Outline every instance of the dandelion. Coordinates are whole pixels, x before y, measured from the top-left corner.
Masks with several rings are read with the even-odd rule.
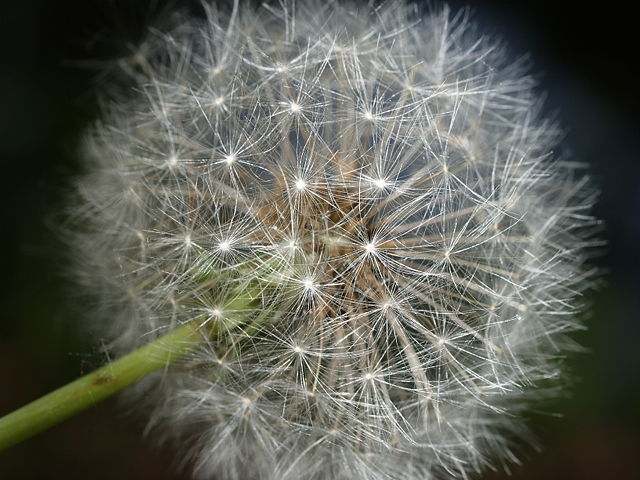
[[[495,40],[477,36],[465,11],[452,15],[446,7],[423,16],[402,1],[366,9],[347,3],[300,0],[282,8],[237,6],[229,14],[204,4],[205,18],[184,17],[169,31],[151,34],[143,60],[125,65],[131,90],[117,93],[87,142],[88,173],[79,184],[76,248],[81,281],[101,300],[94,318],[119,355],[189,327],[189,333],[153,351],[163,369],[132,392],[149,408],[151,428],[183,441],[199,476],[229,479],[404,479],[467,478],[497,463],[514,461],[513,440],[527,432],[519,415],[538,395],[532,386],[558,375],[558,359],[571,344],[564,335],[578,327],[573,315],[592,272],[582,266],[594,222],[587,213],[594,196],[579,168],[552,153],[561,136],[553,124],[540,117],[540,102],[520,62],[512,63]]]

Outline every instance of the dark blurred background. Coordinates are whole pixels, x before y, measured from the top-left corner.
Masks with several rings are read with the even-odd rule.
[[[588,330],[575,336],[590,351],[570,357],[566,363],[576,380],[563,397],[547,403],[544,413],[532,413],[529,419],[543,449],[525,449],[521,466],[514,465],[510,479],[587,480],[640,478],[640,253],[640,79],[637,17],[619,4],[603,3],[597,5],[533,2],[529,5],[506,2],[470,3],[481,30],[505,38],[515,58],[528,52],[542,92],[547,95],[547,114],[556,116],[567,132],[565,147],[575,159],[591,164],[593,180],[603,192],[594,213],[606,222],[602,234],[609,246],[592,262],[602,269],[603,287],[588,294],[592,306],[584,317]],[[78,333],[77,324],[83,318],[63,275],[64,247],[56,237],[55,213],[61,210],[70,179],[80,171],[78,144],[83,131],[97,115],[95,94],[102,60],[126,53],[123,45],[139,38],[146,17],[163,10],[165,3],[106,0],[27,0],[4,2],[0,9],[0,218],[3,222],[1,240],[0,416],[104,363],[99,337]],[[28,441],[0,454],[0,479],[180,479],[189,477],[172,467],[179,460],[170,445],[159,449],[143,438],[143,422],[119,408],[117,399],[111,399]],[[494,480],[508,478],[501,471],[483,477]],[[454,10],[469,3],[448,2]]]

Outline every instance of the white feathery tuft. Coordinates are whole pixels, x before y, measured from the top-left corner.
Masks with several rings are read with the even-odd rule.
[[[466,478],[498,462],[515,460],[511,440],[527,431],[519,415],[539,394],[532,386],[559,375],[558,358],[572,345],[563,335],[576,329],[577,298],[593,273],[582,266],[595,222],[587,214],[595,196],[583,174],[552,155],[560,136],[556,128],[539,116],[540,102],[520,63],[511,63],[496,41],[478,36],[464,11],[453,16],[446,7],[419,18],[413,6],[391,1],[378,8],[360,8],[346,2],[301,0],[281,8],[238,6],[229,14],[205,4],[206,18],[184,16],[169,32],[151,32],[144,51],[122,63],[132,90],[116,94],[87,142],[89,171],[81,181],[78,218],[86,225],[77,235],[80,277],[101,299],[98,317],[116,352],[126,352],[184,323],[203,318],[213,323],[242,314],[244,328],[229,328],[145,384],[152,424],[185,441],[199,476],[229,479],[403,479]],[[258,292],[250,308],[239,313],[228,300],[243,289]]]

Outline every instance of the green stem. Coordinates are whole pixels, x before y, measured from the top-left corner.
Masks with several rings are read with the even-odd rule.
[[[5,416],[0,419],[0,451],[47,429],[114,394],[151,373],[164,367],[191,351],[203,337],[199,322],[195,321],[180,327],[125,356],[44,396]],[[207,333],[211,333],[212,326],[207,325]]]
[[[254,270],[254,276],[250,276],[234,288],[223,303],[219,318],[214,321],[193,320],[156,339],[125,356],[108,364],[89,374],[76,380],[5,416],[0,419],[0,451],[29,438],[53,426],[129,386],[153,372],[167,366],[196,348],[204,340],[217,337],[242,325],[256,309],[256,302],[268,286],[272,287],[279,278],[274,281],[268,281],[259,276],[259,270]],[[246,332],[254,332],[267,314],[264,312],[244,327]],[[261,268],[266,270],[269,265],[265,263]]]

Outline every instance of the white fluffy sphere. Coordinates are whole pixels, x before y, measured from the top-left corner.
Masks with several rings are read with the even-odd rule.
[[[592,220],[586,215],[593,196],[582,175],[552,154],[560,136],[554,126],[540,117],[534,83],[494,40],[479,37],[464,13],[453,15],[445,8],[422,17],[401,1],[365,9],[346,3],[300,0],[287,8],[242,6],[227,14],[207,5],[205,18],[183,16],[170,31],[152,33],[138,53],[120,63],[132,88],[115,96],[87,143],[88,172],[80,182],[79,217],[86,226],[76,235],[82,279],[101,300],[96,317],[117,352],[128,351],[186,322],[222,325],[215,336],[205,334],[195,351],[146,383],[152,422],[187,443],[199,474],[224,479],[400,479],[465,478],[496,461],[512,460],[511,439],[525,430],[518,415],[535,394],[527,387],[557,375],[557,358],[568,345],[562,334],[575,329],[575,300],[590,274],[582,266]]]

